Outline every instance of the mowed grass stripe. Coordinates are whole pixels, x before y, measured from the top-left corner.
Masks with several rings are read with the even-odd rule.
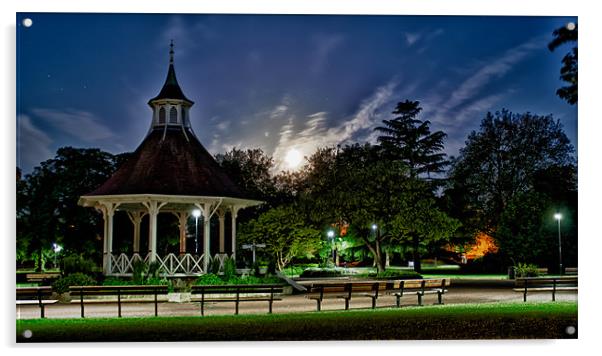
[[[578,334],[568,335],[565,330],[569,326],[577,327],[577,304],[569,302],[552,303],[506,303],[413,307],[394,309],[359,310],[280,314],[227,315],[198,317],[93,318],[79,319],[41,319],[17,321],[17,342],[121,341],[199,341],[270,340],[323,340],[436,339],[557,338],[574,338]],[[24,330],[31,330],[32,338],[24,338]]]

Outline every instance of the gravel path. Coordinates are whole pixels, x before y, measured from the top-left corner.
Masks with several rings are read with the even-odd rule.
[[[515,292],[510,288],[458,287],[451,287],[444,297],[444,303],[449,304],[508,302],[522,302],[522,294]],[[302,312],[316,311],[316,301],[306,299],[303,295],[289,295],[274,303],[273,313]],[[200,316],[200,308],[198,303],[169,303],[159,303],[159,316]],[[80,304],[56,304],[45,307],[46,318],[80,318]],[[154,315],[154,303],[127,302],[122,304],[122,317],[141,317]],[[117,317],[117,304],[109,302],[85,304],[85,317]],[[234,303],[208,303],[205,307],[205,315],[223,315],[234,314]],[[239,314],[267,313],[268,307],[267,302],[242,302],[240,306]],[[39,318],[40,312],[38,305],[16,306],[16,319],[32,319]],[[326,299],[322,305],[322,310],[339,310],[344,309],[344,301],[340,299]],[[351,309],[372,307],[370,298],[351,299],[350,305]],[[377,308],[395,307],[395,297],[391,296],[378,297]],[[528,295],[528,302],[551,301],[551,293],[535,293]],[[556,301],[577,301],[577,292],[563,292],[556,295]],[[415,296],[407,296],[402,299],[402,306],[417,306],[417,300]],[[424,305],[435,303],[437,299],[435,295],[428,295],[424,297]]]

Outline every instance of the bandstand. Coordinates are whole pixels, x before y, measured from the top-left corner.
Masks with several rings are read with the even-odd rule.
[[[153,112],[150,128],[145,138],[132,155],[108,180],[95,190],[81,197],[78,203],[83,206],[95,208],[102,213],[104,222],[103,247],[103,271],[104,275],[123,276],[132,275],[134,263],[138,260],[148,263],[159,262],[163,275],[176,276],[196,275],[206,273],[210,264],[218,260],[221,268],[226,257],[236,258],[236,218],[240,209],[261,204],[262,201],[251,199],[231,180],[197,138],[192,129],[189,117],[189,110],[194,103],[185,97],[177,81],[174,66],[172,43],[167,78],[159,94],[148,102]],[[161,257],[157,252],[157,218],[159,214],[172,214],[178,219],[179,233],[179,254],[170,253]],[[119,212],[127,214],[133,226],[133,250],[131,255],[113,250],[113,227],[114,215]],[[187,224],[192,212],[197,209],[202,213],[203,250],[201,254],[192,253],[186,249]],[[211,257],[211,218],[219,219],[219,252]],[[148,216],[148,251],[140,251],[141,223],[144,216]],[[226,216],[231,224],[231,251],[225,251]]]

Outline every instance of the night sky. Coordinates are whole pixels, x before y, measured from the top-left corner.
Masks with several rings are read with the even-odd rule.
[[[170,39],[175,43],[175,65],[178,81],[186,96],[196,103],[191,110],[192,127],[200,140],[213,155],[233,148],[261,148],[275,159],[278,169],[287,169],[282,159],[292,147],[309,157],[317,147],[356,142],[375,142],[374,128],[389,117],[397,101],[419,100],[424,110],[421,118],[432,121],[432,129],[447,132],[446,153],[456,155],[471,131],[477,129],[486,112],[506,108],[512,111],[551,114],[562,122],[569,140],[577,147],[577,108],[556,97],[555,90],[563,84],[559,79],[561,60],[571,47],[564,46],[551,53],[547,48],[554,29],[578,19],[549,17],[355,16],[240,15],[57,14],[18,13],[17,18],[17,165],[27,174],[42,161],[54,157],[57,148],[64,146],[95,147],[114,153],[133,151],[148,132],[151,116],[147,101],[159,93],[167,72]],[[31,18],[34,24],[28,28],[22,25],[23,18]]]

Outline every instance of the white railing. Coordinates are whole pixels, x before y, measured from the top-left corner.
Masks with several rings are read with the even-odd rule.
[[[156,261],[159,265],[160,275],[167,276],[187,276],[204,274],[204,261],[205,255],[195,256],[190,254],[178,255],[171,253],[163,257],[156,255]],[[111,255],[111,264],[110,275],[132,275],[135,261],[140,261],[144,263],[148,266],[150,264],[151,254],[147,254],[143,259],[138,253],[131,256],[122,253],[118,255]],[[226,254],[216,254],[214,257],[208,256],[207,264],[210,268],[214,267],[214,262],[219,261],[218,273],[222,272],[224,268],[224,263],[229,256]]]

